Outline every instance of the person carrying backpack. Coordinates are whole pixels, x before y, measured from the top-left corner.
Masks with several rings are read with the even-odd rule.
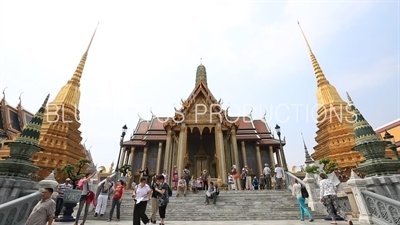
[[[307,194],[306,195],[302,193],[302,186],[303,185],[299,184],[297,179],[295,179],[294,182],[292,189],[292,198],[296,197],[299,203],[300,207],[301,217],[301,221],[304,221],[304,214],[308,214],[307,215],[309,218],[309,222],[313,222],[314,220],[306,205],[305,204],[305,198],[308,197],[308,193],[306,190]],[[304,189],[303,191],[304,193]]]

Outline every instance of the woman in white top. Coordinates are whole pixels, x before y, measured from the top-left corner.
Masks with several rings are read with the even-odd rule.
[[[306,215],[310,218],[309,222],[313,222],[314,220],[312,217],[312,216],[305,204],[305,198],[303,198],[301,188],[301,184],[299,184],[297,179],[295,179],[294,182],[292,190],[292,198],[295,197],[296,197],[299,203],[301,215],[301,221],[304,221],[304,214],[308,214]]]
[[[330,179],[327,179],[327,175],[324,173],[320,173],[319,175],[322,180],[321,180],[319,184],[320,186],[320,200],[327,209],[328,212],[332,219],[331,225],[332,224],[337,224],[336,219],[336,211],[346,222],[347,220],[349,225],[353,225],[352,221],[348,219],[348,218],[344,211],[340,208],[338,204],[338,200],[335,186],[334,185]]]
[[[143,177],[140,179],[140,183],[137,186],[136,190],[134,191],[132,196],[135,200],[135,205],[133,213],[133,225],[140,225],[140,221],[141,219],[144,224],[146,224],[150,221],[146,214],[146,211],[147,203],[150,197],[151,192],[151,188],[146,184],[147,178]]]

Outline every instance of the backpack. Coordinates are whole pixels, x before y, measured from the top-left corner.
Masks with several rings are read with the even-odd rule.
[[[305,186],[301,185],[301,189],[302,197],[304,198],[308,198],[309,196],[308,192]]]
[[[168,184],[167,183],[168,191],[168,196],[171,197],[172,197],[173,193],[172,194],[172,190]]]
[[[216,194],[218,197],[219,193],[219,190],[216,186]]]

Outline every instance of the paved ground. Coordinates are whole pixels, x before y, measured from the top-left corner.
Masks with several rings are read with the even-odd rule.
[[[329,225],[331,221],[317,220],[312,223],[305,221],[297,221],[289,220],[283,221],[273,220],[268,221],[165,221],[165,225],[183,225],[181,224],[200,225],[208,224],[217,225],[267,225],[300,225],[307,224],[320,225]],[[97,221],[88,221],[84,224],[87,225],[129,225],[133,225],[132,221],[107,222]],[[61,224],[70,225],[74,223],[67,223],[55,222],[54,225]],[[343,221],[338,221],[338,225],[345,225],[348,223]],[[359,222],[354,222],[353,221],[354,225],[359,225]]]

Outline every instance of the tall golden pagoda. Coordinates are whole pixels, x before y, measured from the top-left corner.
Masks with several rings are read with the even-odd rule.
[[[318,105],[317,118],[318,122],[317,123],[318,130],[316,133],[317,135],[315,139],[317,144],[314,148],[314,152],[311,157],[315,160],[319,160],[323,158],[328,158],[332,161],[338,163],[340,168],[350,167],[354,167],[364,159],[362,157],[358,152],[350,150],[355,146],[353,125],[351,109],[348,105],[340,96],[334,86],[332,86],[326,78],[317,60],[299,23],[298,24],[299,26],[308,48],[317,82],[317,91],[316,93]]]
[[[49,169],[39,171],[39,175],[42,177],[46,177],[51,169],[60,169],[66,164],[77,164],[80,159],[87,158],[87,153],[85,147],[81,144],[82,138],[79,129],[81,125],[79,121],[80,81],[90,47],[98,27],[96,27],[87,49],[83,55],[71,79],[61,89],[54,100],[49,104],[44,117],[39,144],[44,150],[35,154],[33,160],[38,167]]]

